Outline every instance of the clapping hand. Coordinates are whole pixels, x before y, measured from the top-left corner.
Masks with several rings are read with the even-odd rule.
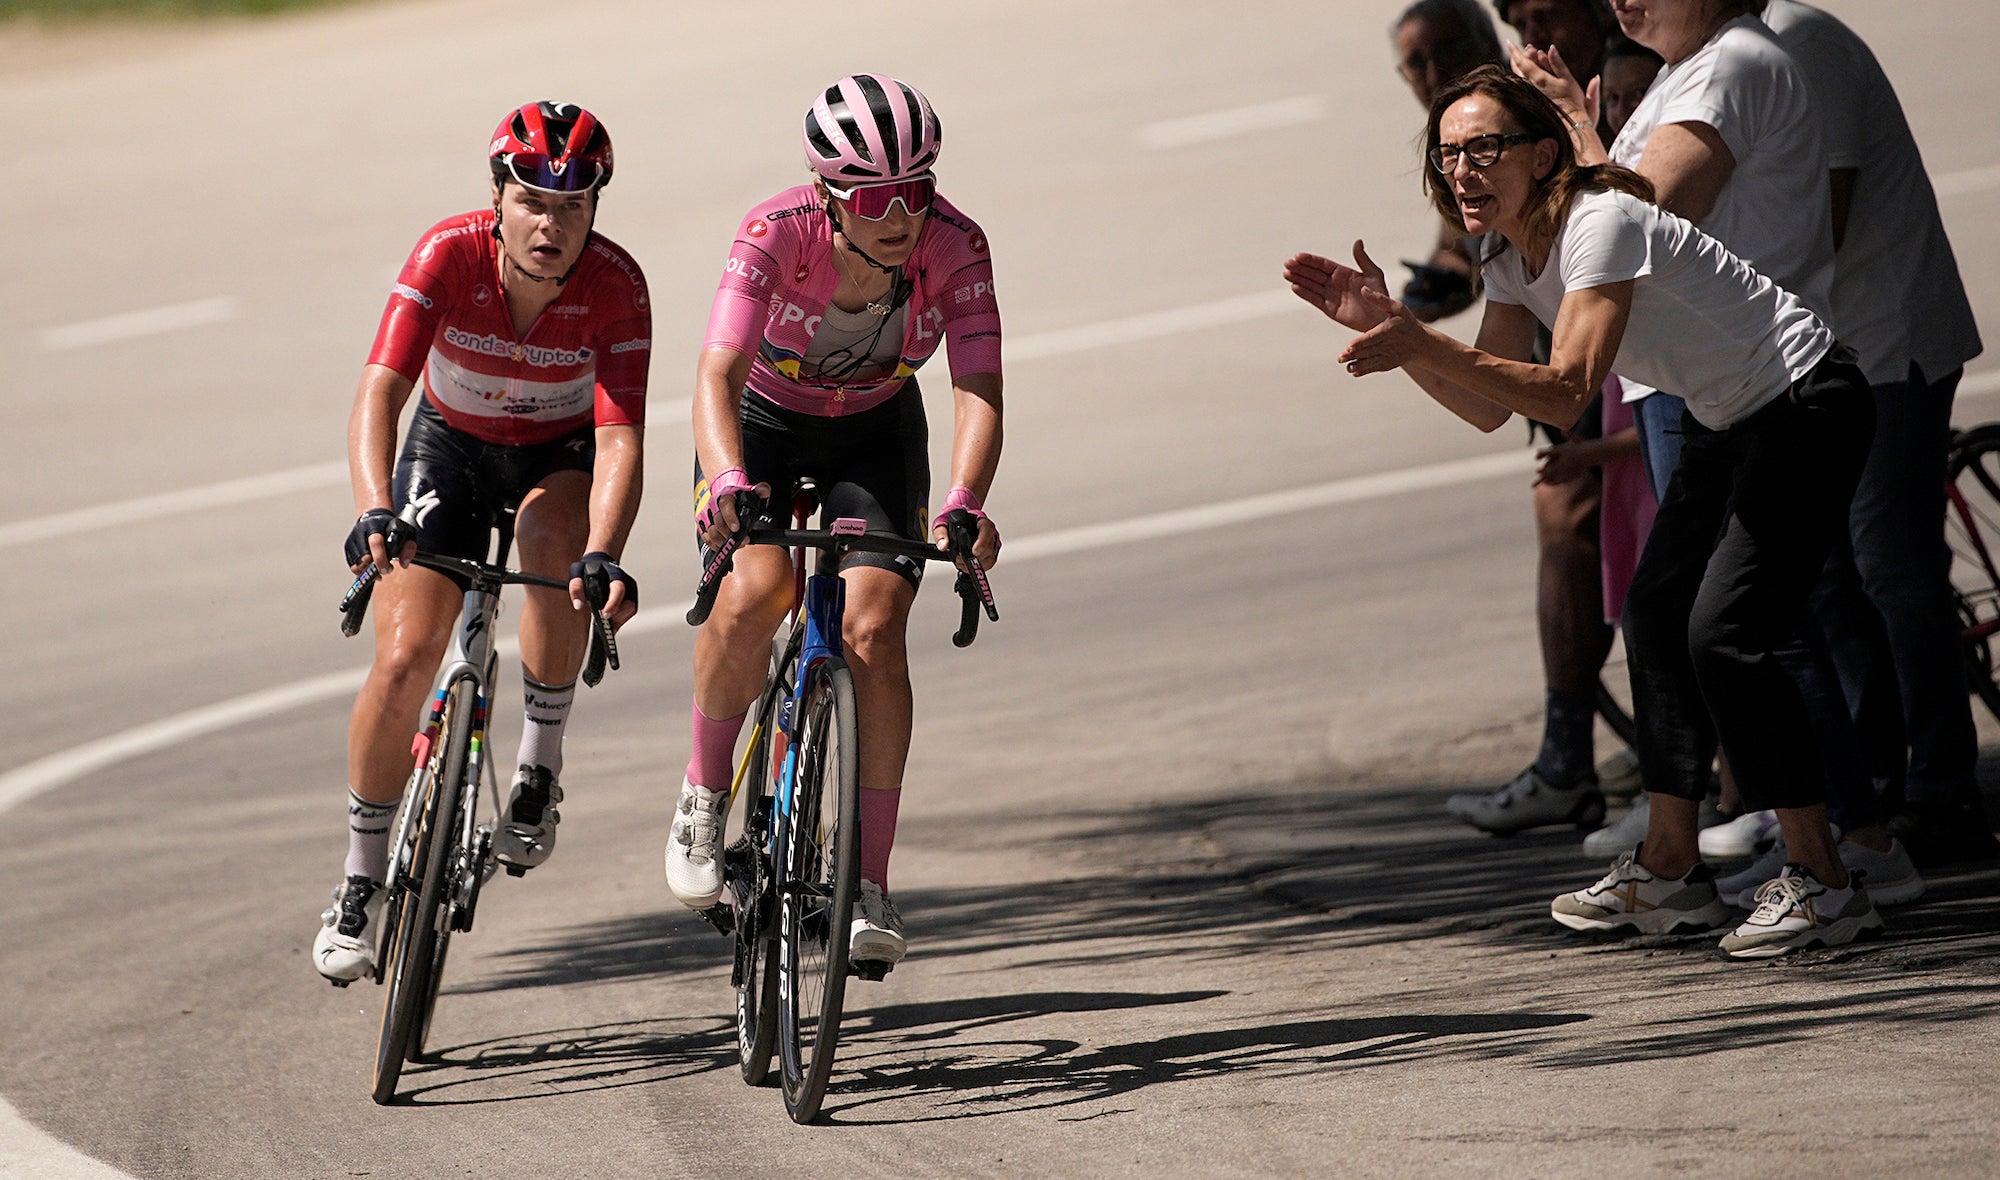
[[[1295,294],[1343,326],[1359,331],[1365,331],[1379,325],[1388,314],[1380,303],[1367,298],[1371,293],[1387,300],[1387,286],[1383,271],[1369,258],[1361,241],[1357,240],[1353,249],[1357,270],[1315,254],[1301,253],[1285,263],[1284,273]]]
[[[1514,72],[1550,99],[1574,126],[1596,127],[1599,108],[1599,78],[1592,77],[1587,87],[1579,85],[1557,49],[1542,50],[1531,46],[1509,46],[1510,63]]]

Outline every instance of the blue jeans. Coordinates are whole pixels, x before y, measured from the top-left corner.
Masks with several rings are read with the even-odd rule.
[[[1681,429],[1681,418],[1686,406],[1683,398],[1663,392],[1657,392],[1633,404],[1633,410],[1642,460],[1656,495],[1656,502],[1664,502],[1668,483],[1679,462],[1684,436]]]

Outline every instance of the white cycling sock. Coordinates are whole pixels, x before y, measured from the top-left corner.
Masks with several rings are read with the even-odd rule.
[[[575,696],[576,681],[557,686],[542,684],[523,674],[525,712],[522,737],[516,765],[542,765],[558,776],[562,768],[562,743],[571,704]]]
[[[348,812],[350,843],[344,870],[347,876],[361,875],[378,882],[385,880],[391,827],[399,803],[374,803],[361,799],[350,787],[348,794]]]

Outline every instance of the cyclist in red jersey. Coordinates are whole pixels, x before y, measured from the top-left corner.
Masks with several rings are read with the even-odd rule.
[[[592,114],[572,105],[541,101],[508,113],[489,144],[493,207],[447,219],[423,235],[398,277],[359,385],[349,426],[349,459],[358,517],[344,551],[357,574],[371,561],[384,572],[375,595],[375,661],[354,705],[349,734],[349,849],[343,877],[314,944],[314,965],[329,980],[349,982],[373,970],[390,828],[408,770],[412,730],[462,604],[462,588],[444,574],[408,563],[417,550],[485,560],[492,526],[514,507],[516,559],[522,569],[555,578],[570,573],[569,593],[528,588],[519,626],[525,698],[524,731],[509,803],[494,836],[499,860],[525,869],[543,863],[555,842],[562,736],[587,640],[586,590],[608,588],[603,611],[615,627],[637,609],[637,583],[618,566],[641,496],[643,410],[651,343],[649,300],[641,271],[625,251],[593,231],[599,192],[612,177],[610,136]],[[407,398],[420,384],[423,392],[399,458],[396,452],[397,421]]]
[[[796,476],[813,476],[829,513],[943,544],[943,530],[929,521],[927,427],[914,373],[943,343],[949,355],[954,411],[950,488],[935,516],[963,509],[979,522],[975,556],[990,566],[1000,538],[982,509],[1001,451],[1002,408],[999,317],[986,236],[937,192],[933,169],[940,142],[939,123],[923,94],[892,78],[862,73],[826,89],[805,116],[804,143],[814,183],[786,191],[750,211],[741,223],[713,307],[693,404],[697,528],[701,543],[718,547],[737,526],[734,492],[786,497]],[[692,752],[667,847],[665,870],[671,892],[692,909],[713,906],[722,891],[721,834],[728,804],[734,742],[765,678],[770,640],[793,600],[792,570],[784,551],[760,546],[740,550],[696,642]],[[844,560],[846,649],[859,705],[861,887],[850,937],[853,958],[895,963],[906,949],[900,919],[887,897],[887,872],[911,730],[912,702],[904,635],[922,563],[856,553]]]

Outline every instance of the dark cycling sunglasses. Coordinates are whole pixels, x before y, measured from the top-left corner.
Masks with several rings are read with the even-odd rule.
[[[602,175],[601,166],[594,162],[552,162],[546,155],[515,153],[507,157],[507,167],[514,180],[526,187],[548,192],[569,193],[589,191],[597,185]]]
[[[828,182],[828,193],[846,202],[847,211],[864,220],[877,221],[888,216],[892,205],[900,201],[908,215],[915,216],[927,212],[935,196],[936,184],[934,176],[927,173],[904,181],[855,185],[843,190]]]

